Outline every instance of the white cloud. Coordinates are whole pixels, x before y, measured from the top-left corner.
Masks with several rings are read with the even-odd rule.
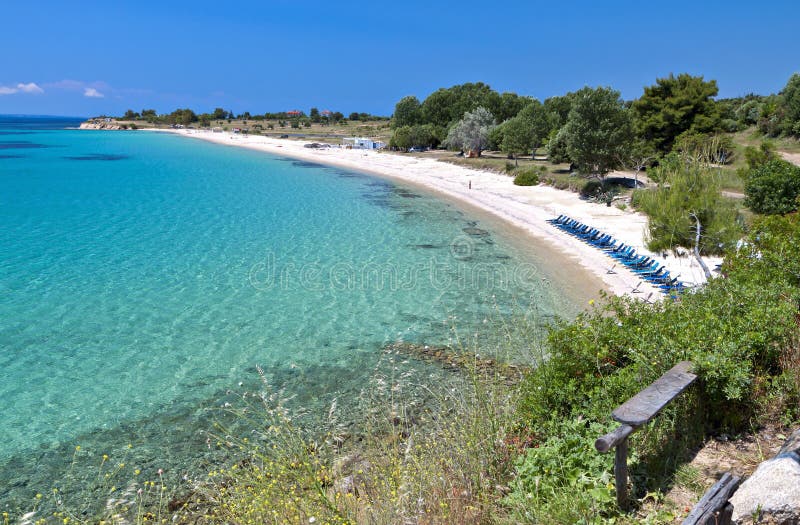
[[[35,83],[31,82],[26,84],[20,83],[16,86],[20,91],[26,93],[34,93],[39,94],[44,93],[44,90]]]
[[[92,87],[88,87],[84,89],[84,95],[85,97],[94,98],[104,98],[104,95],[96,89]]]
[[[10,95],[18,93],[39,94],[44,93],[44,90],[35,83],[32,82],[27,84],[23,83],[19,83],[14,87],[0,86],[0,95]]]

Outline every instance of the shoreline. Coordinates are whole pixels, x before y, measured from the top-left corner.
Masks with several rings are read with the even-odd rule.
[[[698,285],[706,280],[696,261],[692,257],[656,256],[645,248],[646,218],[643,214],[584,201],[575,193],[544,186],[515,186],[511,177],[493,172],[481,171],[434,160],[372,150],[328,148],[322,149],[304,148],[305,142],[259,136],[197,130],[173,130],[151,129],[229,146],[242,147],[280,156],[359,171],[424,188],[447,199],[489,214],[525,233],[528,237],[576,266],[563,269],[566,274],[575,269],[591,274],[597,281],[597,289],[591,290],[592,295],[601,288],[616,295],[631,295],[645,299],[657,299],[663,295],[656,289],[600,251],[550,225],[546,220],[564,214],[609,234],[619,241],[634,247],[638,253],[652,256],[688,285]],[[711,269],[722,260],[717,257],[705,257],[706,262]]]

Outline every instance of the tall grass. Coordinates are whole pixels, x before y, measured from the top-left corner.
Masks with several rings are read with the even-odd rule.
[[[406,355],[387,351],[360,396],[358,411],[362,419],[354,426],[346,427],[340,420],[337,402],[331,405],[324,428],[308,429],[303,411],[289,410],[282,392],[273,390],[264,378],[263,392],[242,395],[241,406],[232,410],[253,429],[248,436],[236,436],[220,427],[217,441],[243,460],[226,469],[211,472],[206,487],[212,521],[247,524],[278,523],[365,523],[376,524],[419,523],[483,523],[503,517],[506,508],[498,503],[506,492],[513,459],[525,446],[516,417],[517,387],[508,384],[508,374],[481,367],[468,367],[467,374],[455,375],[448,381],[431,382],[428,376],[399,366],[408,360]],[[530,317],[512,326],[501,322],[493,326],[495,339],[517,347],[520,340],[536,361],[543,357],[542,348],[531,343],[536,325]],[[459,341],[460,348],[478,361],[480,337],[473,334],[469,342]]]

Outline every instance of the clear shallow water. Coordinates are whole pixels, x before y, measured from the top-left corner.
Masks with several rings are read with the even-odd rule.
[[[204,430],[209,430],[210,418],[203,409],[218,405],[228,389],[257,384],[256,364],[262,366],[270,383],[287,388],[305,407],[322,410],[333,398],[354,396],[379,364],[382,347],[397,340],[442,344],[449,342],[453,323],[467,333],[490,317],[511,312],[514,304],[533,302],[542,319],[576,308],[543,284],[539,274],[508,241],[447,203],[374,177],[156,133],[61,130],[66,123],[0,119],[0,480],[0,501],[21,502],[63,479],[76,444],[97,454],[135,444],[139,463],[176,472],[207,463]]]

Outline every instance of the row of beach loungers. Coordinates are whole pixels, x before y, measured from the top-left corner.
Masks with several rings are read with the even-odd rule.
[[[667,269],[649,256],[638,255],[632,247],[618,242],[609,235],[565,215],[561,215],[557,218],[548,220],[552,225],[594,247],[601,250],[614,259],[628,268],[640,278],[650,283],[665,294],[669,294],[683,291],[687,287],[676,277],[672,277]]]

